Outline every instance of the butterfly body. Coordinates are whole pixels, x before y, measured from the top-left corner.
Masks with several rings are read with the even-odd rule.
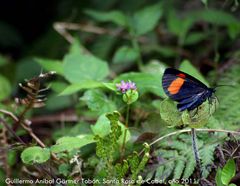
[[[162,80],[162,83],[164,91],[170,98],[177,102],[178,102],[177,107],[179,111],[190,110],[188,111],[193,110],[199,106],[208,99],[210,100],[210,99],[213,95],[215,91],[215,89],[207,87],[206,85],[192,76],[188,74],[178,70],[171,68],[167,68],[164,73]]]

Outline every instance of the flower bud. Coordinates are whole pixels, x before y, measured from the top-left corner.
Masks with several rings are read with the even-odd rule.
[[[139,95],[137,91],[135,90],[129,90],[124,94],[123,95],[123,101],[127,103],[128,104],[130,104],[134,102],[138,99]]]
[[[123,94],[123,101],[127,103],[128,104],[130,104],[134,102],[138,99],[139,96],[136,85],[135,83],[130,81],[130,79],[128,82],[124,82],[122,79],[121,83],[117,84],[116,85],[117,89]]]

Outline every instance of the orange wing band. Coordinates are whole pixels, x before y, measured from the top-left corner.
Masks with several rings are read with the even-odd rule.
[[[170,93],[171,94],[177,94],[181,88],[184,83],[185,80],[181,78],[178,78],[173,81],[172,82],[168,88],[168,90]]]

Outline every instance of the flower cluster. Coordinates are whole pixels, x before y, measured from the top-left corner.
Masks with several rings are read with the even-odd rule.
[[[116,84],[117,89],[123,93],[123,94],[127,92],[129,90],[136,90],[137,88],[135,83],[130,81],[130,79],[128,82],[124,82],[122,79],[121,83]]]
[[[138,93],[137,88],[135,83],[130,81],[130,79],[128,82],[124,82],[122,79],[121,83],[116,84],[116,86],[118,90],[119,91],[123,94],[123,98],[122,96],[124,102],[128,104],[131,104],[137,100],[139,96]]]

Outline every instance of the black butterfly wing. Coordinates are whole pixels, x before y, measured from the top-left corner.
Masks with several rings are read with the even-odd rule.
[[[165,70],[162,80],[162,85],[165,92],[170,98],[179,103],[178,107],[180,111],[191,108],[202,103],[205,98],[209,95],[209,91],[210,91],[208,87],[200,81],[190,75],[178,70],[171,68],[169,68]]]

